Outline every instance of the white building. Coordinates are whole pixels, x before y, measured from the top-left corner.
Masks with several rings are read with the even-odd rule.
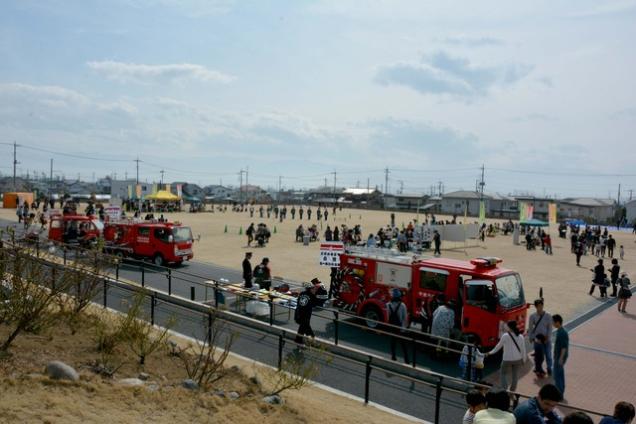
[[[634,225],[635,222],[636,224],[636,199],[634,200],[629,201],[625,203],[626,213],[626,217],[628,225]]]

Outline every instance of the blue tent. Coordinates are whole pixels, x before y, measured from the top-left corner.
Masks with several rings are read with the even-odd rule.
[[[569,225],[574,225],[579,226],[586,225],[585,221],[584,221],[580,219],[566,219],[565,222]]]

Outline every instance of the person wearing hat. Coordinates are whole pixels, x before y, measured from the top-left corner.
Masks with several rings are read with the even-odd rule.
[[[322,307],[328,299],[329,298],[328,293],[328,292],[325,285],[317,278],[312,278],[311,282],[314,286],[318,286],[318,289],[315,294],[316,300],[316,306],[318,306]]]
[[[407,327],[407,307],[401,299],[402,291],[394,287],[391,292],[391,301],[387,303],[388,323],[399,328],[400,333],[404,333]],[[409,363],[407,342],[404,338],[400,338],[400,341],[404,355],[404,359],[405,363]],[[392,336],[390,342],[392,360],[396,361],[396,351],[397,337]]]
[[[266,257],[262,259],[262,261],[254,270],[255,282],[259,284],[259,288],[269,290],[271,286],[271,270],[269,267],[269,259]]]
[[[304,283],[304,291],[300,294],[298,298],[294,316],[294,320],[299,326],[295,340],[299,347],[305,347],[304,336],[309,336],[313,339],[315,335],[311,327],[310,322],[314,306],[317,306],[318,302],[316,295],[320,288],[320,284],[314,284],[312,280],[312,283]]]
[[[251,265],[250,260],[252,256],[252,252],[246,252],[245,257],[242,263],[243,274],[244,284],[245,288],[252,288],[252,282],[253,274]]]

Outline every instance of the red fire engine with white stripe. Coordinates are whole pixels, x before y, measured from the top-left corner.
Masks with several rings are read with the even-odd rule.
[[[476,258],[468,261],[433,257],[428,258],[387,253],[380,250],[356,249],[346,251],[341,255],[337,281],[333,288],[334,306],[351,311],[367,319],[367,325],[374,326],[379,322],[389,322],[386,307],[391,298],[391,289],[396,288],[401,290],[411,321],[419,320],[422,307],[431,316],[437,299],[442,293],[446,300],[453,300],[455,306],[456,326],[464,335],[473,334],[484,347],[494,346],[500,337],[504,322],[516,320],[521,330],[525,328],[527,309],[521,277],[517,272],[500,267],[501,259],[490,257]]]

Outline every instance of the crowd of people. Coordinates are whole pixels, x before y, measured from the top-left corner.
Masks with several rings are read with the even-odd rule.
[[[594,422],[590,416],[584,412],[580,411],[572,412],[562,418],[556,411],[557,404],[563,400],[562,392],[554,385],[549,383],[542,386],[536,396],[530,398],[516,405],[511,405],[511,398],[506,390],[491,388],[483,384],[467,393],[466,401],[468,407],[461,424],[593,424]],[[635,406],[631,403],[622,401],[615,404],[612,416],[607,416],[601,419],[600,424],[631,424],[635,417]]]

